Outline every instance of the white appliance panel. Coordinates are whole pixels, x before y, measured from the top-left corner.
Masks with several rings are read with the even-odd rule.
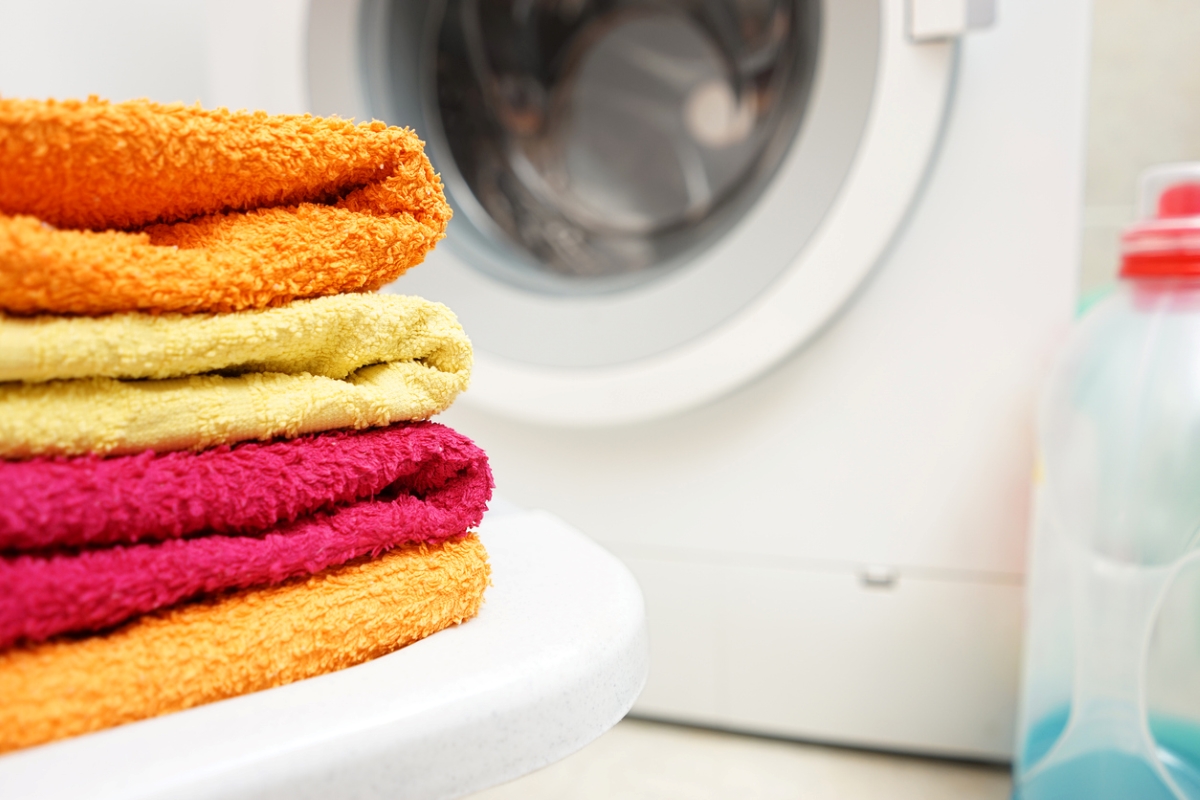
[[[900,576],[892,586],[864,589],[856,572],[836,569],[800,569],[719,559],[703,562],[638,556],[633,549],[615,548],[642,585],[650,612],[651,676],[634,710],[642,716],[758,733],[894,750],[990,760],[1005,758],[1013,740],[1018,671],[1013,655],[1020,642],[1022,586],[1017,582],[983,582]]]
[[[1074,312],[1088,10],[1085,2],[1045,4],[1011,1],[1001,6],[995,29],[963,39],[953,107],[925,190],[874,277],[817,340],[754,384],[706,407],[650,424],[591,431],[522,425],[457,406],[446,418],[489,450],[501,489],[520,504],[546,507],[585,529],[635,566],[646,592],[656,659],[648,687],[636,710],[647,715],[796,736],[1003,759],[1010,753],[1028,492],[1032,461],[1032,421],[1038,383]],[[881,600],[877,617],[866,597],[886,596],[858,579],[868,565],[881,565],[898,576],[892,610]],[[888,630],[892,656],[863,663],[864,651],[839,645]],[[745,613],[725,623],[715,616],[733,584]],[[820,687],[822,697],[841,698],[824,710],[795,698]],[[774,702],[733,697],[748,680]],[[802,625],[804,608],[824,615]]]

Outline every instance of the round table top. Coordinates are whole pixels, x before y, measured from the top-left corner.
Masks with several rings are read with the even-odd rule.
[[[0,786],[5,796],[51,798],[289,798],[392,798],[412,800],[459,797],[526,774],[578,750],[615,724],[630,708],[646,680],[648,657],[643,601],[637,582],[617,558],[549,513],[502,508],[490,513],[479,530],[493,566],[493,582],[478,617],[378,659],[349,669],[273,689],[18,752],[0,758]]]

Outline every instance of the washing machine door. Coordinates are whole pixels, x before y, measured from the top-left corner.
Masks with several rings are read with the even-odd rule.
[[[388,289],[447,302],[473,338],[477,360],[472,389],[463,401],[518,419],[562,425],[606,425],[646,420],[704,403],[752,379],[810,339],[855,292],[897,231],[927,169],[948,103],[956,50],[944,30],[916,36],[917,0],[441,0],[425,4],[405,0],[314,0],[309,12],[308,83],[315,112],[409,124],[424,137],[456,213],[447,238],[425,264]]]

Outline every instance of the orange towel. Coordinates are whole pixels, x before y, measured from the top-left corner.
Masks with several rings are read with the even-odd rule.
[[[295,299],[380,288],[420,261],[443,236],[450,214],[437,178],[414,132],[374,122],[361,124],[309,116],[276,116],[137,101],[112,104],[92,97],[86,101],[0,100],[0,309],[18,313],[99,314],[124,311],[226,312],[279,305]]]
[[[0,752],[102,729],[288,683],[348,667],[385,654],[477,614],[490,576],[486,553],[475,536],[437,546],[414,545],[274,587],[238,592],[179,606],[140,618],[108,634],[80,639],[61,639],[0,653]]]

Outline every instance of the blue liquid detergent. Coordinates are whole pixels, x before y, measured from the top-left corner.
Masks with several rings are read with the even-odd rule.
[[[1159,760],[1188,800],[1200,800],[1200,722],[1152,714],[1149,718],[1149,727],[1157,745],[1157,753]]]
[[[1200,162],[1152,168],[1141,179],[1138,221],[1123,235],[1122,281],[1118,289],[1082,316],[1047,386],[1038,417],[1039,466],[1035,473],[1037,511],[1031,543],[1023,698],[1024,728],[1013,797],[1025,800],[1200,800],[1200,721],[1192,714],[1200,687],[1200,471],[1200,249],[1194,240],[1200,228]]]
[[[1014,800],[1175,800],[1177,796],[1164,782],[1152,766],[1143,759],[1120,751],[1112,750],[1088,753],[1040,773],[1017,788],[1013,795]],[[1200,723],[1166,716],[1150,715],[1149,726],[1155,741],[1158,760],[1187,800],[1200,800]],[[1063,709],[1050,714],[1030,727],[1021,762],[1032,767],[1049,752],[1066,727],[1070,711]]]

